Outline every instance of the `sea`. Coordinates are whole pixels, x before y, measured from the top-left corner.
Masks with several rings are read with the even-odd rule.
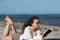
[[[49,24],[60,25],[60,14],[37,14],[34,16],[38,16],[39,18],[39,22],[45,24]],[[33,16],[35,15],[33,14],[17,14],[15,15],[8,15],[13,21],[18,21],[23,22],[27,21],[28,18],[32,16]],[[3,14],[5,15],[0,15],[0,21],[4,21],[4,19],[7,15]]]

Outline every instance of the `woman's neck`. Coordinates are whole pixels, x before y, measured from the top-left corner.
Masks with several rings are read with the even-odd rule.
[[[34,32],[36,32],[36,28],[35,28],[32,26],[30,26],[30,30]]]

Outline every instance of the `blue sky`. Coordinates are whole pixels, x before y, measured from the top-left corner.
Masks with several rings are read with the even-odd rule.
[[[0,0],[0,14],[57,14],[58,13],[59,15],[60,11],[60,0]]]

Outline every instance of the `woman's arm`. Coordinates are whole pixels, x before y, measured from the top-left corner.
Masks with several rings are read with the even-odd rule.
[[[25,28],[24,32],[20,37],[19,39],[21,40],[24,39],[28,40],[32,39],[32,38],[29,28]]]

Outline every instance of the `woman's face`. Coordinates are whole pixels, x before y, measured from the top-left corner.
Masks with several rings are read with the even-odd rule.
[[[34,28],[38,28],[39,24],[39,20],[38,19],[34,19],[32,25]]]

